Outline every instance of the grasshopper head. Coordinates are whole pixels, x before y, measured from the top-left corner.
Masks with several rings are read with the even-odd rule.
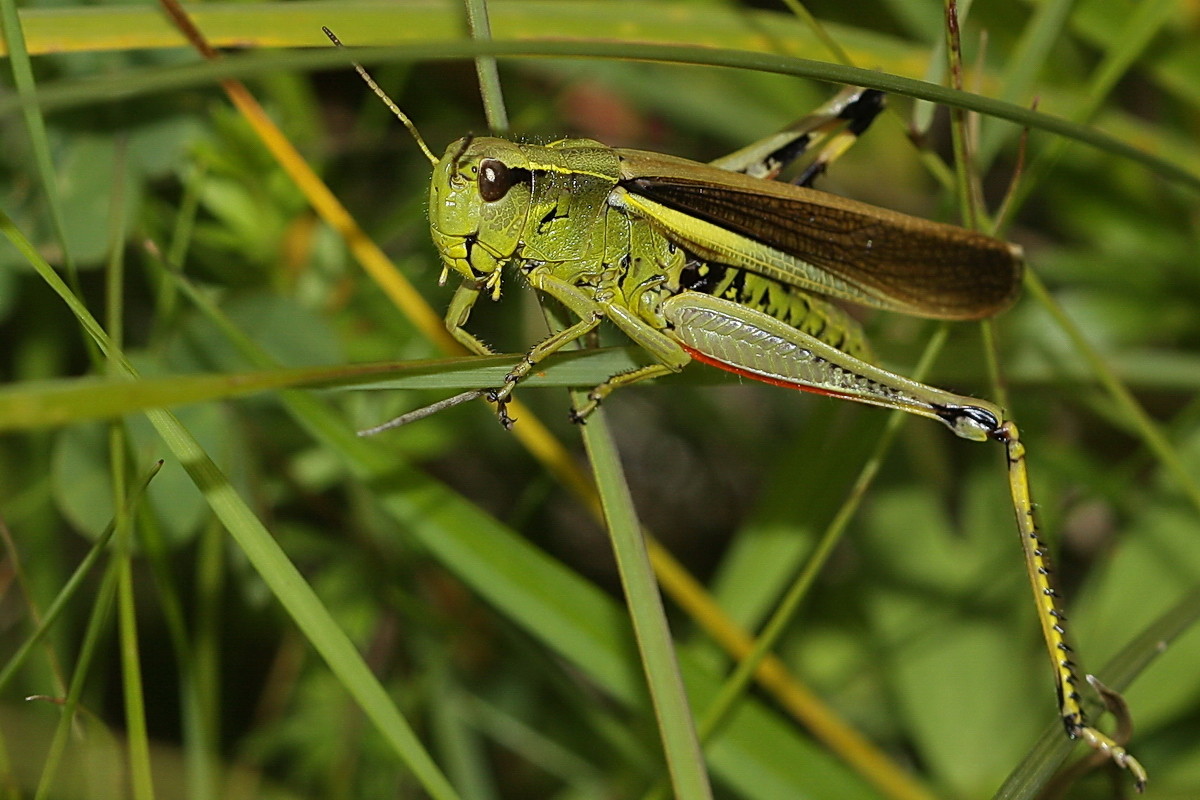
[[[530,203],[531,175],[526,158],[517,144],[494,138],[466,138],[452,143],[435,167],[430,187],[429,215],[433,239],[444,263],[443,279],[450,269],[490,291],[498,299],[500,288],[500,268],[518,253]]]

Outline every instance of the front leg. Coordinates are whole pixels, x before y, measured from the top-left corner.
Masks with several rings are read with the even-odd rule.
[[[603,318],[598,310],[588,311],[580,321],[544,339],[529,350],[523,358],[505,377],[503,386],[486,394],[488,400],[495,403],[501,424],[506,428],[511,428],[515,421],[507,412],[507,407],[516,384],[530,372],[547,356],[594,330]]]
[[[601,306],[576,286],[542,271],[534,270],[528,276],[531,286],[536,290],[557,299],[579,318],[579,322],[551,335],[532,347],[505,377],[503,385],[488,392],[485,397],[495,404],[499,420],[505,428],[511,428],[515,421],[506,411],[516,385],[544,359],[564,346],[594,330],[604,316]],[[482,292],[481,288],[468,281],[457,290],[445,317],[447,327],[455,339],[474,353],[482,355],[494,354],[493,350],[465,329],[471,310]]]
[[[444,318],[444,324],[451,335],[470,352],[476,355],[494,355],[495,351],[482,341],[469,332],[465,328],[471,312],[481,293],[481,287],[470,281],[464,281],[455,292]]]
[[[447,310],[444,320],[446,327],[456,341],[463,345],[468,351],[477,355],[494,355],[495,351],[480,339],[466,330],[465,326],[472,310],[482,291],[482,287],[470,281],[464,281],[456,291]],[[496,412],[500,422],[508,430],[515,421],[507,412],[507,403],[513,387],[509,382],[511,374],[505,378],[505,386],[500,389],[493,389],[485,393],[485,398],[496,405]]]

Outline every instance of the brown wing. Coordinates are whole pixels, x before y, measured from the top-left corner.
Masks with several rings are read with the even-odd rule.
[[[931,222],[815,190],[738,175],[695,162],[622,149],[623,185],[628,191],[666,207],[706,221],[824,271],[861,290],[866,297],[850,299],[923,316],[951,319],[972,319],[993,315],[1011,303],[1019,288],[1022,265],[1020,248],[960,227]],[[735,265],[782,279],[779,270],[749,263]],[[687,248],[687,230],[666,231]]]

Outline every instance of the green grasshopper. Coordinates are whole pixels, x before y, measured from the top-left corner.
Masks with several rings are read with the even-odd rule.
[[[359,66],[360,73],[410,130],[434,167],[429,196],[430,231],[443,263],[441,284],[452,271],[463,278],[444,320],[453,336],[475,354],[493,353],[464,327],[480,295],[500,299],[502,269],[511,264],[535,290],[556,299],[579,320],[534,345],[488,397],[506,428],[514,422],[505,409],[517,384],[546,357],[594,330],[606,318],[654,357],[655,363],[613,376],[593,389],[571,416],[581,423],[613,390],[680,371],[693,359],[752,379],[931,417],[970,441],[1000,441],[1006,449],[1010,489],[1032,589],[1056,682],[1061,718],[1070,739],[1080,738],[1131,772],[1140,791],[1147,774],[1126,749],[1086,722],[1045,547],[1040,542],[1028,481],[1024,446],[1014,423],[995,405],[925,385],[875,366],[858,323],[823,297],[929,318],[970,321],[995,314],[1012,304],[1024,265],[1019,247],[959,227],[935,223],[815,190],[809,185],[869,124],[882,107],[881,92],[850,88],[788,129],[709,164],[649,152],[612,148],[588,139],[567,139],[540,146],[487,137],[459,139],[437,159],[408,120]],[[827,143],[795,185],[772,180],[785,166],[822,139]]]

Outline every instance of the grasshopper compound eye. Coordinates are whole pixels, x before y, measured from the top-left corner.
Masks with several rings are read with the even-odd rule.
[[[479,166],[479,192],[483,200],[487,202],[494,202],[503,198],[514,184],[520,180],[519,174],[522,170],[512,169],[499,160],[489,158],[482,161]]]

